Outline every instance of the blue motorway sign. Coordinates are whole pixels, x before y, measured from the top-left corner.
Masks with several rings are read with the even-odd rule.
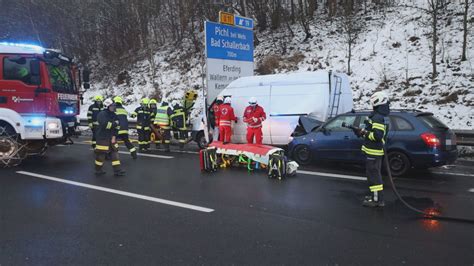
[[[249,61],[253,62],[254,58],[253,52],[254,48],[253,43],[253,31],[247,29],[211,22],[206,21],[206,50],[207,58],[224,59],[228,60]]]
[[[249,18],[243,17],[238,15],[234,15],[234,25],[240,27],[246,28],[252,30],[253,30],[254,25],[253,24],[253,20]]]

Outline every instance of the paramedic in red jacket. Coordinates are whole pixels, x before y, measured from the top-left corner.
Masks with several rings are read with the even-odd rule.
[[[262,144],[263,135],[262,130],[262,122],[266,119],[266,115],[263,108],[257,104],[257,99],[253,96],[249,101],[249,106],[245,108],[243,121],[247,124],[247,133],[246,137],[249,144],[253,144],[254,136],[256,144]]]
[[[230,97],[226,97],[223,104],[219,107],[219,140],[224,142],[222,143],[225,144],[230,143],[231,139],[232,131],[231,126],[232,121],[235,121],[237,124],[237,118],[234,113],[234,109],[231,106],[231,99]]]

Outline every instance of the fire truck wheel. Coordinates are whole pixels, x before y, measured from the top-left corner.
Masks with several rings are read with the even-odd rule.
[[[0,167],[12,167],[17,165],[21,163],[25,156],[24,147],[19,140],[17,135],[11,126],[3,124],[0,124]]]

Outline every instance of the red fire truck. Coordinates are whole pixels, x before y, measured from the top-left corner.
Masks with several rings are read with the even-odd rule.
[[[55,50],[46,49],[35,45],[8,43],[0,43],[0,166],[13,166],[19,164],[26,156],[31,155],[43,154],[49,146],[66,143],[70,140],[70,136],[74,134],[77,124],[77,116],[80,110],[81,82],[80,71],[72,59]],[[83,72],[84,88],[88,88],[89,73]]]

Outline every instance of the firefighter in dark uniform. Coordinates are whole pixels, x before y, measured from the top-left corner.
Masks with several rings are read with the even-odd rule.
[[[366,196],[363,202],[363,206],[374,207],[383,207],[385,204],[383,194],[383,182],[381,173],[382,163],[382,159],[384,155],[384,146],[387,133],[387,127],[384,119],[389,115],[390,111],[389,106],[389,96],[384,92],[379,91],[373,94],[370,100],[373,107],[373,111],[369,116],[366,122],[366,127],[358,132],[358,135],[364,139],[361,151],[366,155],[366,172],[370,193],[370,194]]]
[[[97,117],[97,123],[98,121],[96,137],[97,139],[97,144],[95,148],[95,172],[97,176],[105,174],[105,171],[103,171],[103,166],[107,155],[109,154],[114,172],[114,176],[122,176],[126,174],[121,168],[118,152],[118,147],[117,140],[118,130],[120,129],[119,122],[115,113],[115,105],[111,99],[106,99],[104,102],[105,109],[100,112]]]
[[[167,102],[162,102],[161,106],[157,108],[157,112],[155,117],[154,124],[155,126],[159,127],[162,133],[162,142],[164,145],[166,153],[170,151],[171,133],[171,123],[170,118],[173,113],[173,110],[169,106]]]
[[[150,112],[148,107],[149,101],[148,97],[141,100],[141,105],[135,109],[135,110],[132,114],[132,118],[137,118],[137,125],[136,127],[138,135],[139,150],[142,151],[149,149],[151,129],[150,131]]]
[[[177,138],[179,142],[179,146],[180,150],[184,150],[184,146],[186,142],[187,138],[186,118],[186,114],[184,108],[180,105],[178,101],[174,101],[173,104],[173,113],[170,118],[171,122],[172,120],[172,124],[173,130],[177,130]]]
[[[149,116],[150,120],[149,125],[150,123],[150,128],[153,126],[157,111],[157,101],[154,99],[150,99],[149,106],[149,110],[150,114]],[[158,149],[160,148],[160,140],[156,134],[155,135],[153,141],[157,150]],[[150,143],[152,141],[150,136]]]
[[[128,129],[129,131],[128,118],[128,113],[123,106],[123,100],[120,96],[116,96],[113,100],[116,107],[116,109],[115,113],[116,113],[120,128],[118,132],[118,140],[122,140],[129,151],[133,159],[137,159],[137,151],[135,147],[131,142],[129,138],[129,134]]]
[[[103,97],[99,95],[98,95],[94,97],[94,102],[93,104],[89,106],[87,114],[88,124],[88,125],[92,132],[92,147],[95,148],[96,142],[96,129],[98,124],[97,120],[97,116],[99,113],[103,108]]]

